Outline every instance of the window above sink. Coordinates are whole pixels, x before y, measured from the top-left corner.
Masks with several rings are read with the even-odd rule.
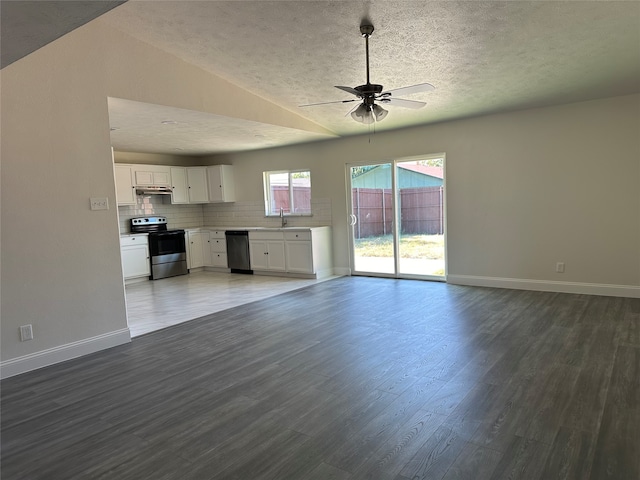
[[[265,215],[268,216],[311,216],[311,175],[309,170],[282,170],[280,171],[268,171],[263,173],[265,205]]]

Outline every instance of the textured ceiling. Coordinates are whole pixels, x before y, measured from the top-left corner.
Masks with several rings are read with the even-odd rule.
[[[405,98],[428,102],[420,111],[389,106],[389,116],[375,127],[379,130],[495,112],[640,92],[640,2],[508,1],[486,2],[366,1],[130,1],[102,17],[113,26],[218,75],[342,135],[368,132],[368,127],[353,121],[349,115],[350,103],[298,108],[301,104],[348,99],[350,95],[333,88],[337,85],[355,86],[366,82],[365,43],[358,30],[362,17],[368,17],[376,28],[370,40],[371,81],[392,89],[423,82],[433,83],[437,90]]]
[[[503,111],[565,103],[640,92],[640,1],[464,1],[281,1],[147,1],[129,0],[97,20],[224,78],[241,87],[341,135],[367,133],[370,127],[354,122],[347,114],[353,104],[336,104],[299,108],[301,104],[348,99],[352,96],[333,87],[337,85],[358,86],[366,81],[364,41],[358,30],[362,18],[369,18],[376,29],[370,40],[371,81],[392,89],[423,82],[434,84],[436,91],[412,95],[404,98],[428,102],[424,109],[414,110],[388,105],[389,115],[375,127],[377,131]],[[249,149],[311,140],[319,136],[255,121],[240,125],[239,121],[176,110],[162,112],[160,107],[115,100],[110,102],[111,124],[120,128],[111,135],[116,150],[155,151],[198,153]],[[167,125],[157,125],[159,117],[180,121],[179,115],[188,117],[174,138],[167,137]],[[229,135],[225,144],[201,142],[203,131],[214,129],[218,137]],[[149,126],[128,134],[127,123]],[[160,145],[161,132],[166,144]],[[196,150],[188,150],[199,142]]]
[[[157,153],[171,153],[175,155],[203,155],[214,152],[218,153],[242,150],[249,150],[287,144],[299,143],[328,138],[328,136],[296,129],[199,112],[114,98],[108,98],[112,144],[117,151]]]

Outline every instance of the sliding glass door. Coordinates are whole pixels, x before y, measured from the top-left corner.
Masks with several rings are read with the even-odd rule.
[[[352,269],[354,274],[443,280],[445,276],[444,155],[422,157],[415,159],[404,159],[387,163],[347,166],[350,207],[350,222]]]
[[[393,179],[393,169],[390,163],[348,166],[348,177],[350,181],[351,203],[351,210],[350,221],[351,227],[353,271],[366,274],[395,275],[396,271],[395,258],[395,244],[393,232],[394,224],[393,191],[392,187]]]

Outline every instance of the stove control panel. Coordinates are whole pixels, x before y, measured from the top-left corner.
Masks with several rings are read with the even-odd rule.
[[[158,225],[167,223],[166,217],[142,217],[140,218],[131,218],[131,225]]]

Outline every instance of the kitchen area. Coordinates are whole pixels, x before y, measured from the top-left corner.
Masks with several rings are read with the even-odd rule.
[[[329,199],[312,199],[312,215],[286,215],[282,210],[279,216],[266,216],[264,202],[235,202],[236,183],[232,165],[198,165],[194,166],[120,163],[116,152],[114,167],[119,221],[121,253],[127,304],[128,323],[133,337],[222,310],[306,286],[332,277],[331,225],[331,205]]]

